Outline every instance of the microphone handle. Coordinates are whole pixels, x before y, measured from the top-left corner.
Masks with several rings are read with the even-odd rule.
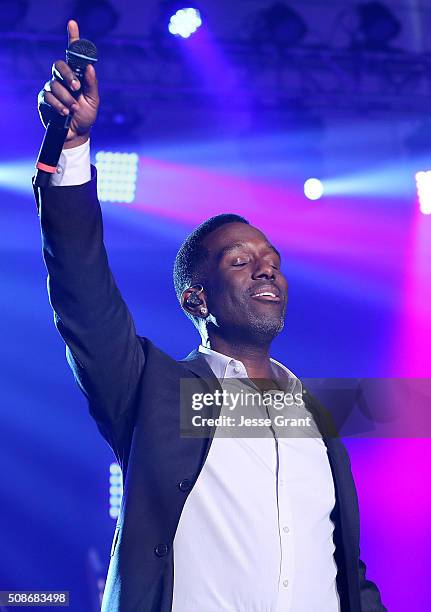
[[[67,135],[72,117],[72,112],[65,117],[53,111],[53,116],[48,123],[36,163],[36,173],[34,183],[35,187],[45,187],[49,186],[51,177],[56,171],[58,163]],[[84,75],[85,67],[77,66],[74,72],[82,84]],[[77,91],[69,91],[76,100],[81,93],[81,89]]]

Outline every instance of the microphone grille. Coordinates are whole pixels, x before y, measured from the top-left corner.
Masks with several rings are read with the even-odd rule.
[[[70,44],[67,50],[67,55],[80,56],[82,60],[87,59],[87,62],[93,62],[97,61],[97,49],[95,45],[91,41],[84,39],[79,39]]]

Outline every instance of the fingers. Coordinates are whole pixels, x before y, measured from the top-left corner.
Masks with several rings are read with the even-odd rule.
[[[76,101],[68,90],[58,81],[55,80],[50,83],[50,91],[65,107],[70,109],[74,104],[78,106]]]
[[[76,110],[78,106],[76,98],[74,98],[71,92],[76,91],[80,93],[81,83],[69,66],[64,60],[57,60],[52,67],[53,78],[49,82],[45,84],[43,91],[52,94],[44,97],[45,101],[63,114],[67,114],[66,110]],[[88,65],[84,75],[82,92],[87,99],[93,101],[97,107],[99,101],[98,84],[94,66]],[[53,97],[57,99],[55,104]]]
[[[84,77],[83,92],[85,96],[94,100],[98,100],[98,84],[95,69],[93,65],[89,64],[86,69]]]
[[[53,79],[45,84],[41,94],[41,98],[38,103],[43,102],[47,104],[60,114],[66,116],[72,111],[78,110],[78,104],[64,84],[57,80]]]
[[[75,74],[65,61],[61,60],[57,60],[53,65],[52,70],[52,74],[54,78],[65,83],[69,88],[75,91],[80,89],[81,85],[78,79]]]
[[[77,40],[79,40],[80,35],[79,34],[79,28],[78,23],[74,20],[69,20],[67,25],[68,39],[68,46]]]
[[[58,113],[62,115],[67,116],[70,112],[68,108],[56,97],[50,92],[45,90],[43,94],[43,101],[56,111]]]

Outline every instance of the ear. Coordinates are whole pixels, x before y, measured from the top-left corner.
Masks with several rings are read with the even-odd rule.
[[[198,291],[195,286],[193,286],[186,289],[183,293],[181,299],[181,304],[184,310],[193,316],[199,318],[205,319],[208,314],[208,308],[206,302],[206,295],[204,290]],[[201,309],[207,309],[203,312],[202,314]]]

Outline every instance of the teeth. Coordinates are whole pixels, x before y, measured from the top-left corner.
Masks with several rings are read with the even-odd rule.
[[[277,296],[273,293],[269,292],[263,292],[261,293],[253,294],[254,297],[264,296],[268,296],[276,298],[275,297]]]

